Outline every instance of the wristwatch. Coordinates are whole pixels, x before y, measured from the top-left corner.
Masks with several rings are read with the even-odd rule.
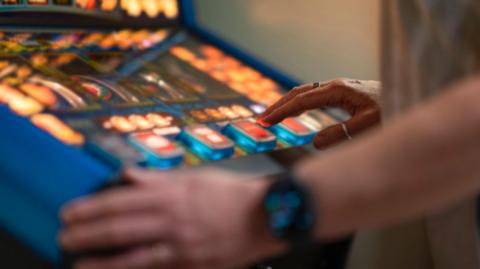
[[[310,192],[306,187],[296,180],[292,174],[288,173],[284,173],[274,177],[273,182],[267,191],[264,198],[264,207],[267,217],[268,224],[273,236],[289,243],[293,248],[303,246],[312,243],[314,227],[318,217],[316,213]]]

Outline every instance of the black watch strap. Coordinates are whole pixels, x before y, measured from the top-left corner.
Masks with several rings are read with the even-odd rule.
[[[313,232],[317,218],[316,213],[310,192],[304,185],[297,181],[293,175],[289,173],[284,173],[274,177],[273,182],[266,194],[264,200],[264,205],[268,220],[268,223],[273,235],[278,238],[287,241],[293,247],[298,247],[310,244],[313,240]]]

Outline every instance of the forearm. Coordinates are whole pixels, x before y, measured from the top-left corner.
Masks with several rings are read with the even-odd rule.
[[[316,234],[321,237],[331,237],[343,235],[358,229],[371,228],[399,222],[442,209],[450,204],[475,194],[480,188],[480,108],[480,80],[458,85],[455,89],[413,110],[406,115],[343,148],[329,154],[327,158],[319,158],[306,161],[298,167],[298,174],[310,185],[319,206],[319,224]]]

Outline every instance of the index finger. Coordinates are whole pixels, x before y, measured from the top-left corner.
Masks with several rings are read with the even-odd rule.
[[[335,104],[338,104],[341,100],[341,91],[334,90],[335,88],[329,89],[319,89],[300,94],[289,100],[285,103],[277,108],[269,115],[262,120],[267,123],[273,125],[278,123],[282,121],[286,118],[294,116],[298,114],[307,110],[314,109]]]
[[[262,113],[256,118],[261,121],[263,119],[268,116],[275,110],[289,101],[293,98],[298,95],[309,91],[319,87],[320,85],[317,81],[316,83],[303,85],[298,87],[296,87],[291,90],[279,100],[275,103],[269,107]]]
[[[78,200],[66,205],[62,210],[61,215],[63,221],[68,225],[76,222],[80,222],[108,215],[113,215],[132,211],[145,210],[153,206],[152,199],[161,199],[157,192],[151,191],[147,188],[124,187],[124,188],[109,191]]]

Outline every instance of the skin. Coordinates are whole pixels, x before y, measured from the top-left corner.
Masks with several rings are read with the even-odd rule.
[[[340,107],[347,111],[352,117],[345,123],[351,136],[355,136],[375,125],[381,121],[381,113],[380,106],[375,100],[364,94],[342,83],[342,79],[339,79],[321,84],[319,87],[314,87],[314,84],[308,84],[294,88],[290,92],[260,115],[257,120],[261,125],[268,126],[274,125],[286,118],[299,115],[308,110],[315,109],[322,107]],[[324,149],[332,146],[347,139],[346,135],[341,125],[338,124],[325,129],[318,133],[314,140],[314,146],[318,149]]]
[[[475,123],[480,122],[479,90],[480,79],[473,79],[453,86],[443,94],[426,102],[383,126],[370,131],[330,153],[327,157],[313,157],[296,166],[296,175],[312,192],[320,218],[316,222],[315,237],[321,240],[339,237],[360,229],[367,229],[396,224],[436,212],[477,194],[480,189],[480,170],[478,166],[480,128]],[[79,262],[76,268],[86,269],[107,268],[111,269],[130,268],[190,268],[194,269],[213,268],[227,269],[242,266],[265,257],[282,253],[287,248],[269,234],[261,207],[261,200],[269,184],[267,180],[249,180],[238,175],[216,170],[166,173],[133,170],[127,173],[127,178],[135,183],[131,187],[114,190],[77,201],[65,208],[62,215],[67,228],[60,236],[60,241],[67,250],[76,251],[126,246],[132,249],[129,253],[103,258],[88,258]],[[305,105],[299,109],[272,109],[262,116],[264,121],[272,124],[281,120],[285,117],[298,114],[310,106]],[[156,260],[151,248],[152,244],[166,244],[172,249],[168,259]],[[343,105],[346,101],[325,90],[325,98],[315,97],[320,106],[336,101]],[[342,98],[351,98],[349,93]]]

